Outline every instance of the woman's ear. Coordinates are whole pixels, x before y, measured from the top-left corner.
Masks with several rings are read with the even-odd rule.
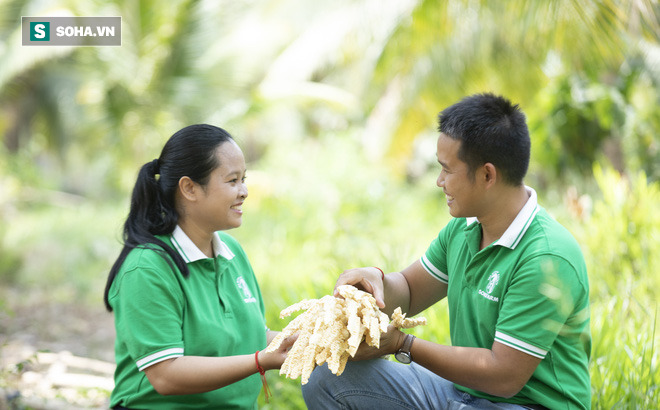
[[[188,176],[183,176],[185,177],[180,178],[178,185],[180,193],[182,197],[189,201],[196,201],[197,197],[197,194],[199,190],[197,186]]]

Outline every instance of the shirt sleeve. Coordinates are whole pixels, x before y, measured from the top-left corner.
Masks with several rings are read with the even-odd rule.
[[[184,348],[182,329],[184,302],[176,277],[179,273],[174,271],[163,257],[155,251],[139,249],[137,259],[123,274],[117,292],[118,303],[115,309],[115,313],[120,321],[118,328],[118,338],[125,344],[130,355],[140,371],[154,364],[171,358],[183,356]]]
[[[443,283],[448,284],[449,279],[448,272],[449,272],[448,263],[447,252],[451,238],[455,230],[458,226],[459,221],[466,221],[463,219],[452,219],[440,232],[438,236],[432,241],[424,255],[421,257],[420,261],[425,270],[432,276]]]
[[[576,268],[563,258],[555,255],[541,255],[528,259],[516,273],[506,292],[496,327],[495,341],[499,342],[541,359],[544,359],[559,334],[571,332],[581,327],[581,310],[588,307],[582,306],[587,293],[579,280]]]

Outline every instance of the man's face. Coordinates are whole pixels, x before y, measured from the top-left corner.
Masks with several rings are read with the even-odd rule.
[[[437,159],[442,168],[439,176],[437,180],[437,186],[443,189],[446,196],[450,214],[454,217],[471,217],[478,216],[478,211],[481,197],[475,180],[468,175],[468,165],[458,158],[458,153],[461,146],[461,142],[441,133],[437,142]]]

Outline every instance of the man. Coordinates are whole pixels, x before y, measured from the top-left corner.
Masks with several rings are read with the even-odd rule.
[[[411,316],[419,313],[447,296],[452,347],[421,339],[392,328],[382,337],[379,349],[363,346],[340,377],[331,374],[325,366],[317,368],[302,391],[309,409],[332,408],[380,409],[397,408],[469,408],[518,409],[523,408],[590,409],[590,380],[588,370],[591,342],[589,327],[588,277],[580,248],[570,233],[553,219],[538,205],[536,192],[523,184],[530,158],[530,140],[524,114],[504,98],[490,94],[469,96],[440,113],[437,159],[442,169],[436,183],[445,193],[452,220],[444,227],[423,256],[404,270],[384,275],[376,268],[347,269],[339,278],[336,285],[352,284],[373,294],[379,306],[389,315],[398,305]],[[408,366],[387,360],[366,360],[393,353]]]

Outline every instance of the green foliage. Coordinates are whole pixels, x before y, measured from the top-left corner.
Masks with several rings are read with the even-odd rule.
[[[568,220],[564,221],[582,245],[590,277],[593,346],[592,350],[591,371],[594,408],[652,408],[660,399],[660,333],[658,329],[658,290],[660,286],[660,277],[656,274],[660,268],[660,182],[649,183],[645,174],[641,172],[628,178],[611,169],[596,165],[593,170],[600,193],[593,205],[593,212],[585,212],[577,222]]]
[[[642,45],[638,45],[637,55],[628,60],[617,73],[600,73],[600,78],[590,78],[588,73],[567,72],[560,62],[550,58],[546,69],[551,79],[536,97],[534,108],[526,109],[530,118],[530,127],[536,148],[535,163],[544,167],[548,177],[566,178],[568,174],[576,172],[582,175],[590,175],[593,162],[605,162],[622,172],[644,171],[651,180],[658,180],[660,176],[660,141],[653,131],[660,123],[660,112],[654,108],[660,101],[660,96],[656,86],[660,81],[660,73],[648,67],[652,62],[643,53],[658,53],[655,49],[648,50]]]
[[[660,353],[658,349],[660,338],[658,331],[658,303],[645,297],[639,298],[623,292],[608,297],[607,300],[595,299],[592,304],[592,332],[593,340],[591,366],[593,408],[603,409],[620,408],[653,408],[660,398]]]
[[[641,172],[628,178],[622,176],[611,169],[604,169],[596,164],[594,171],[595,177],[603,196],[602,201],[595,203],[589,235],[585,239],[588,246],[593,251],[591,265],[600,271],[598,276],[605,278],[601,294],[611,294],[629,287],[623,286],[625,280],[635,280],[651,272],[658,272],[660,268],[660,258],[658,254],[658,238],[660,234],[660,215],[658,208],[660,201],[660,183],[648,183],[645,173]],[[655,279],[639,290],[652,293],[648,296],[659,296],[660,282],[655,274]]]
[[[611,100],[601,86],[596,85],[588,89],[582,80],[576,78],[563,76],[556,79],[556,83],[544,89],[542,94],[545,98],[538,113],[543,112],[540,124],[536,127],[532,123],[533,134],[541,148],[535,151],[540,154],[539,163],[552,168],[556,176],[560,176],[568,170],[576,170],[583,174],[591,170],[592,165],[601,151],[603,142],[609,135],[612,122],[618,122],[615,117],[621,117],[621,110],[615,110]]]
[[[622,405],[632,408],[651,408],[660,401],[660,335],[658,324],[660,279],[657,274],[660,264],[660,183],[648,184],[646,175],[642,172],[627,179],[612,170],[595,167],[595,176],[604,198],[595,204],[593,215],[586,227],[590,232],[583,237],[590,251],[588,261],[592,278],[592,308],[595,313],[593,326],[595,343],[593,350],[592,373],[596,402],[608,404],[608,408]]]
[[[19,192],[20,180],[14,176],[9,174],[6,168],[7,164],[0,161],[0,227],[9,225],[9,220],[16,214],[15,201],[14,199]],[[6,229],[0,229],[0,284],[4,281],[12,281],[19,267],[19,258],[16,252],[13,251],[8,241]],[[0,312],[2,312],[4,303],[0,301]]]
[[[124,204],[88,202],[79,197],[63,196],[47,191],[35,191],[30,202],[17,201],[17,211],[5,232],[5,253],[15,260],[14,266],[0,272],[0,299],[13,303],[20,302],[24,306],[41,301],[45,304],[77,301],[83,306],[92,306],[102,302],[102,291],[109,268],[119,252],[121,225],[127,211]]]

